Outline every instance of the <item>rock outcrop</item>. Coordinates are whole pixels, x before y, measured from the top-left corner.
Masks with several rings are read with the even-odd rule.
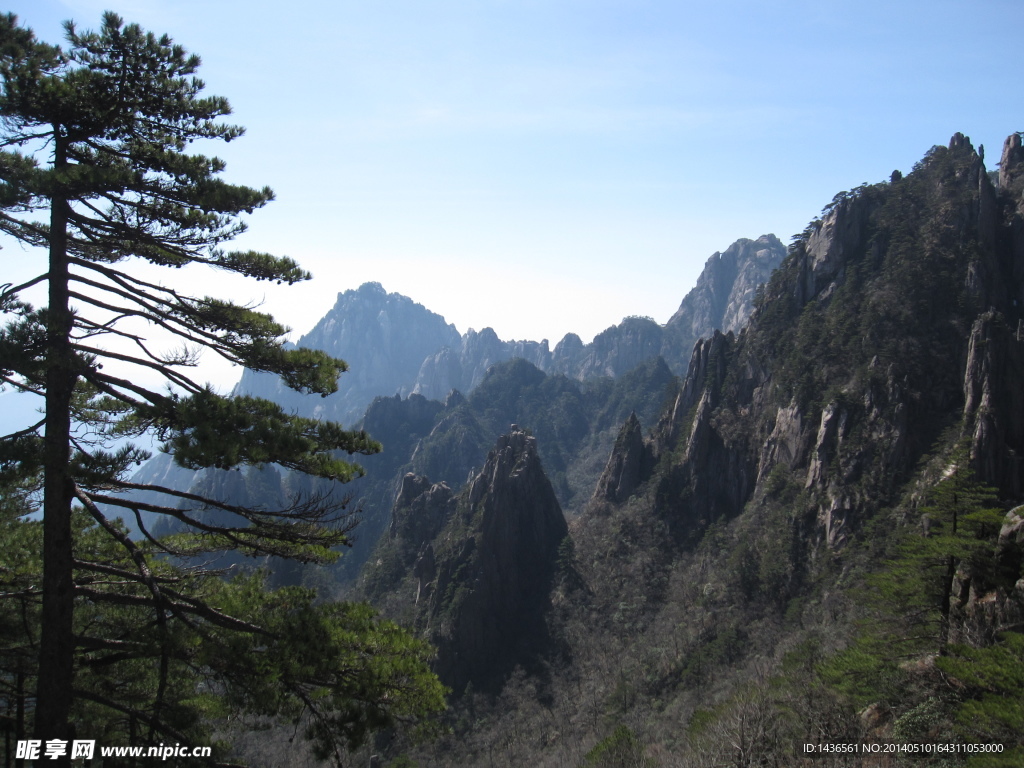
[[[679,308],[666,325],[666,329],[678,334],[680,340],[675,343],[681,348],[691,349],[697,339],[708,336],[712,329],[738,332],[747,322],[752,311],[755,292],[759,286],[765,283],[786,254],[786,248],[776,236],[768,234],[755,240],[743,239],[737,241],[723,252],[717,252],[709,258],[695,286],[682,301]]]
[[[631,412],[630,416],[621,428],[607,465],[597,485],[594,498],[617,502],[624,501],[632,495],[645,475],[649,473],[651,461],[650,451],[644,444],[640,422],[635,413]]]
[[[437,671],[443,681],[460,693],[470,681],[477,690],[495,690],[515,665],[531,665],[547,645],[544,615],[556,570],[559,547],[567,534],[567,526],[553,490],[541,466],[534,437],[515,429],[498,440],[481,470],[453,503],[446,486],[432,485],[426,479],[407,474],[397,501],[392,529],[393,535],[408,536],[417,553],[412,569],[416,582],[416,600],[427,634],[438,647]],[[448,519],[436,535],[430,536],[437,523],[446,515]]]
[[[1013,279],[1010,284],[1014,290],[1011,299],[1024,308],[1024,139],[1024,133],[1017,132],[1008,137],[1005,142],[999,168],[998,189],[1000,203],[1006,211],[1003,215],[1006,236],[1009,241],[1009,248]]]
[[[453,493],[446,483],[432,483],[425,477],[407,473],[404,477],[394,505],[389,532],[391,538],[410,542],[415,546],[430,542],[441,530],[453,511]]]
[[[1024,176],[1024,141],[1022,141],[1022,133],[1018,132],[1010,135],[1005,141],[999,166],[998,185],[1000,189],[1011,193],[1020,191],[1013,188],[1018,184],[1023,183],[1022,176]]]
[[[894,500],[923,457],[935,448],[943,424],[959,423],[970,440],[975,467],[982,481],[997,485],[1005,497],[1019,498],[1024,480],[1024,324],[1020,300],[1021,268],[1014,235],[1020,191],[1011,192],[1019,140],[1008,142],[1006,188],[996,191],[968,139],[957,133],[946,148],[937,148],[906,177],[840,194],[792,247],[790,255],[774,274],[751,321],[738,335],[717,333],[697,344],[678,394],[642,447],[654,458],[648,471],[636,472],[638,424],[625,424],[596,496],[607,501],[623,501],[621,489],[640,493],[649,480],[658,482],[650,494],[657,514],[667,521],[680,542],[693,542],[714,520],[739,516],[748,502],[783,477],[805,492],[815,531],[805,544],[840,549],[867,514]],[[909,217],[909,210],[930,210],[930,217]]]
[[[660,355],[675,373],[684,374],[695,344],[699,339],[711,336],[716,330],[738,332],[747,322],[753,309],[755,294],[786,255],[786,247],[770,233],[755,240],[743,239],[736,241],[724,252],[717,252],[709,258],[695,286],[682,301],[679,308],[663,327],[645,317],[628,318],[599,334],[590,345],[583,345],[575,335],[568,335],[556,346],[549,369],[582,380],[603,375],[617,377],[646,360]]]
[[[1024,390],[1020,387],[1024,377],[1024,338],[1020,328],[1010,329],[1003,314],[989,311],[979,316],[972,327],[964,373],[964,423],[970,426],[972,457],[978,472],[1009,498],[1020,497],[1024,480],[1024,456],[1019,451],[1024,445]]]
[[[951,598],[950,622],[951,626],[951,642],[985,646],[995,642],[999,634],[1008,630],[1020,632],[1024,627],[1024,577],[998,585],[967,568],[961,566],[954,580]],[[996,559],[1003,574],[1021,574],[1024,563],[1024,507],[1016,507],[1007,513],[1000,531],[996,547]]]
[[[608,328],[596,336],[591,344],[585,345],[574,360],[567,360],[563,363],[565,368],[559,372],[580,380],[602,376],[617,377],[634,368],[646,360],[662,355],[665,338],[664,329],[653,320],[645,317],[630,317],[623,320],[619,325]]]
[[[479,331],[470,328],[454,346],[441,349],[424,360],[413,385],[413,391],[433,399],[441,399],[452,389],[468,393],[481,382],[489,369],[495,364],[514,358],[522,358],[542,369],[549,368],[551,356],[547,341],[502,341],[490,327]]]

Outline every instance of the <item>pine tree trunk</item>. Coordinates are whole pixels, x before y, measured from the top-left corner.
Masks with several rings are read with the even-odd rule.
[[[68,202],[59,194],[55,194],[51,206],[49,293],[47,328],[46,410],[44,448],[43,600],[41,616],[40,657],[36,717],[36,738],[69,740],[71,736],[69,723],[74,653],[71,510],[73,490],[69,467],[71,422],[70,405],[75,380],[74,357],[71,342],[72,317],[69,304],[69,268],[67,250]],[[67,167],[64,137],[55,129],[55,168],[59,185],[61,170]],[[65,757],[48,763],[57,766],[70,766],[69,745]]]
[[[25,727],[25,701],[26,697],[25,686],[25,674],[23,670],[19,668],[16,677],[16,698],[15,721],[15,741],[19,741],[24,740],[26,736]],[[25,760],[15,757],[14,764],[14,768],[23,768]],[[10,766],[10,759],[8,763]]]

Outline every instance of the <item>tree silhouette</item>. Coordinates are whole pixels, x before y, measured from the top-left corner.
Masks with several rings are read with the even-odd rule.
[[[284,346],[285,328],[254,308],[165,285],[137,267],[150,265],[174,269],[201,265],[253,278],[291,284],[311,277],[291,259],[259,252],[225,250],[225,244],[246,228],[240,217],[270,202],[273,192],[222,182],[223,160],[189,152],[195,141],[233,141],[243,129],[218,120],[231,112],[226,99],[200,95],[205,85],[195,75],[201,61],[180,46],[106,13],[98,32],[81,32],[66,22],[66,49],[42,43],[12,15],[0,16],[0,230],[47,257],[36,277],[0,290],[0,308],[7,320],[0,334],[0,382],[45,398],[45,416],[38,424],[0,439],[0,461],[24,478],[39,478],[42,487],[43,533],[41,621],[35,737],[66,740],[74,734],[68,722],[74,703],[85,699],[117,710],[117,699],[77,685],[88,676],[76,669],[76,655],[105,656],[114,667],[130,655],[110,623],[94,623],[102,635],[85,637],[75,615],[93,605],[116,606],[125,635],[134,621],[149,621],[158,669],[154,696],[123,713],[135,723],[146,723],[149,741],[171,732],[164,705],[178,634],[215,639],[231,632],[268,650],[284,642],[287,611],[313,611],[308,599],[293,597],[272,610],[263,596],[241,601],[216,591],[207,576],[167,571],[166,558],[226,550],[326,563],[345,539],[348,513],[325,495],[292,499],[281,507],[241,507],[166,487],[150,486],[164,501],[139,501],[128,472],[149,454],[128,440],[154,433],[179,464],[190,469],[272,465],[344,483],[362,472],[338,453],[374,453],[380,446],[367,436],[336,424],[291,416],[268,400],[223,396],[191,376],[202,350],[237,364],[277,374],[294,390],[327,396],[347,365],[321,352]],[[369,687],[332,722],[323,695],[302,694],[340,734],[388,697],[385,689]],[[146,539],[136,543],[104,511],[104,504],[135,516]],[[160,540],[146,527],[144,511],[175,519],[177,535]],[[343,680],[320,671],[315,686],[344,695]],[[47,287],[47,305],[37,310],[23,296],[34,286]],[[117,556],[92,538],[100,534],[121,553]],[[425,664],[425,649],[416,647],[409,657]],[[354,615],[329,620],[336,630]],[[430,687],[424,677],[417,682],[421,694]],[[155,376],[165,387],[145,383]]]

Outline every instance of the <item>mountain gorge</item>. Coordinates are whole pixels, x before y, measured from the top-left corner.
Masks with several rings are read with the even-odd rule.
[[[664,327],[647,318],[631,317],[601,333],[589,345],[570,333],[551,351],[547,341],[501,341],[491,328],[461,334],[434,312],[373,282],[340,294],[334,307],[297,343],[345,358],[351,369],[342,376],[338,393],[326,398],[303,397],[270,375],[245,371],[234,391],[264,397],[302,415],[358,424],[384,445],[383,453],[360,458],[368,475],[342,487],[274,471],[236,473],[208,470],[195,474],[176,468],[168,455],[159,455],[140,473],[140,483],[167,473],[177,490],[200,489],[231,503],[253,503],[262,499],[321,494],[349,500],[349,508],[360,523],[353,537],[354,546],[326,577],[319,571],[305,576],[323,588],[325,578],[343,592],[355,580],[386,527],[404,472],[413,471],[460,488],[471,472],[480,468],[495,440],[516,421],[533,430],[540,442],[539,451],[563,510],[573,515],[591,493],[621,421],[634,409],[653,420],[699,335],[713,332],[717,323],[738,322],[750,313],[754,291],[780,261],[786,249],[773,235],[740,241],[709,258],[697,285],[684,298],[677,313]],[[272,570],[295,579],[292,567],[276,562]]]
[[[287,398],[270,378],[246,373],[236,391],[260,394],[309,415],[356,421],[386,448],[363,461],[367,475],[339,491],[268,469],[249,480],[198,479],[225,497],[348,492],[362,517],[354,547],[333,570],[291,571],[281,577],[315,586],[323,598],[361,597],[437,646],[435,669],[452,693],[443,735],[427,745],[386,738],[375,747],[392,766],[776,766],[801,764],[800,745],[839,743],[1000,743],[1001,756],[917,756],[913,765],[1020,765],[1024,722],[1012,704],[1023,695],[1024,561],[1024,240],[1024,154],[1019,133],[1006,141],[998,174],[990,173],[968,139],[956,133],[947,146],[935,146],[906,174],[838,194],[786,249],[772,236],[740,241],[710,258],[697,284],[664,327],[646,318],[627,318],[586,344],[570,333],[551,350],[547,342],[501,341],[491,329],[461,333],[421,306],[372,282],[347,293],[301,342],[348,359],[341,393],[316,402]],[[860,765],[855,759],[825,755],[815,765]]]
[[[541,644],[520,655],[507,646],[481,671],[464,641],[435,629],[433,607],[442,583],[436,552],[471,552],[486,526],[444,523],[489,474],[477,474],[459,503],[449,486],[406,475],[390,534],[364,573],[363,589],[386,611],[418,627],[439,644],[439,669],[455,689],[451,736],[428,748],[408,746],[408,755],[428,765],[793,765],[800,740],[999,741],[1006,761],[973,764],[1016,765],[1024,745],[1010,715],[970,716],[976,701],[997,708],[1017,695],[1006,677],[1024,668],[1024,655],[1013,656],[1024,608],[1024,571],[1020,519],[1024,415],[1024,170],[1019,133],[1007,140],[996,185],[969,140],[957,133],[947,146],[934,147],[907,175],[839,194],[790,246],[788,256],[756,296],[751,320],[737,332],[714,332],[697,342],[684,374],[662,390],[665,404],[654,413],[621,412],[609,455],[576,506],[554,565],[514,556],[516,536],[494,560],[509,585],[531,572],[552,580],[546,600],[534,604],[544,618]],[[479,605],[488,605],[492,622],[516,604],[475,567],[449,553],[442,590],[475,608],[453,616],[451,627],[480,627]],[[494,450],[537,428],[537,450],[549,474],[558,460],[545,458],[546,422],[522,418]],[[984,653],[1002,654],[1003,677],[983,671]],[[420,530],[407,522],[418,514],[437,523]],[[497,695],[486,671],[504,680]]]

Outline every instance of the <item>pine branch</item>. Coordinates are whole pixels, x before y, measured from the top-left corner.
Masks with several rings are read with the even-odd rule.
[[[23,283],[16,286],[9,284],[4,284],[4,289],[0,294],[0,306],[6,300],[16,295],[22,291],[48,279],[48,274],[42,274]]]
[[[109,358],[157,371],[170,382],[179,386],[183,389],[193,392],[200,392],[204,388],[187,376],[164,364],[126,355],[109,350],[100,349],[80,344],[72,344],[71,349],[101,358]]]
[[[102,373],[94,369],[86,369],[79,374],[100,391],[122,402],[139,408],[144,405],[141,401],[135,400],[114,387],[119,387],[144,397],[150,404],[164,404],[169,398],[146,389],[129,381]]]
[[[32,435],[38,436],[38,430],[45,425],[45,418],[35,424],[22,430],[4,435],[0,436],[0,440],[15,440],[21,437],[26,437]]]
[[[143,510],[170,516],[204,535],[204,546],[195,551],[214,551],[238,548],[253,555],[274,555],[302,560],[320,560],[324,557],[310,552],[306,555],[297,555],[293,548],[285,545],[295,545],[305,549],[312,547],[328,548],[344,542],[345,537],[343,532],[323,528],[295,530],[292,526],[272,524],[267,516],[247,510],[235,512],[252,525],[236,527],[223,526],[204,523],[182,510],[135,501],[126,501],[114,496],[91,494],[96,502],[124,508]],[[227,505],[218,504],[209,499],[200,498],[205,506],[213,506],[231,511]]]

